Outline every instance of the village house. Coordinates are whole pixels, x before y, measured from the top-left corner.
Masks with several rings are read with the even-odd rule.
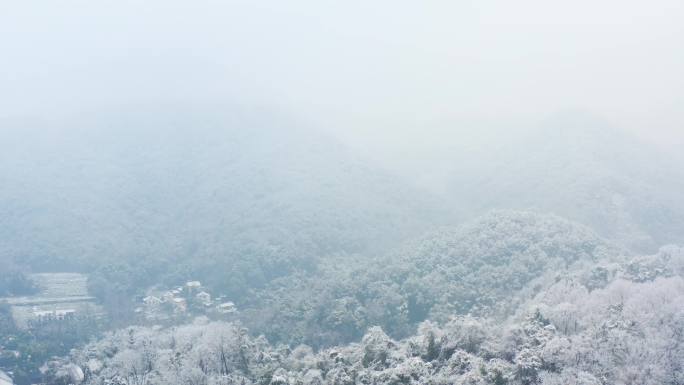
[[[143,298],[143,303],[147,306],[153,307],[155,306],[159,306],[162,302],[163,301],[159,298],[155,296],[145,296],[147,297]]]
[[[190,294],[201,289],[201,285],[200,281],[190,281],[186,283],[185,286]]]
[[[46,321],[53,318],[55,312],[51,311],[39,311],[37,310],[33,312],[34,319],[39,322]]]
[[[174,312],[179,313],[183,313],[187,312],[187,301],[183,298],[173,298],[172,303],[174,308]]]
[[[162,294],[162,299],[161,297],[162,302],[170,302],[174,299],[175,295],[172,291],[167,291]]]
[[[76,314],[76,310],[74,309],[61,309],[55,311],[55,319],[59,320],[63,320],[73,318]]]
[[[197,300],[204,305],[207,306],[211,305],[211,295],[208,293],[204,291],[202,291],[196,295]]]
[[[236,312],[237,310],[235,305],[232,301],[228,301],[217,305],[216,310],[221,314],[231,314]]]

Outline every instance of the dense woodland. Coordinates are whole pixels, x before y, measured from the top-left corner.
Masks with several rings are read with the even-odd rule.
[[[455,165],[450,191],[443,195],[429,193],[381,168],[327,136],[284,117],[262,112],[169,111],[122,112],[59,122],[23,122],[1,133],[7,148],[0,157],[0,245],[0,297],[23,296],[37,290],[25,274],[44,271],[77,271],[89,274],[89,290],[106,309],[106,321],[76,320],[56,330],[27,333],[14,327],[7,305],[0,305],[3,348],[21,351],[23,359],[2,358],[4,367],[14,368],[17,384],[29,383],[45,360],[74,364],[83,369],[86,383],[103,385],[210,384],[516,384],[531,385],[684,384],[684,248],[684,211],[680,197],[684,192],[679,164],[618,130],[584,118],[548,122],[546,129],[533,133],[522,155],[515,143],[479,160],[468,172],[463,164]],[[136,322],[134,304],[151,287],[196,279],[233,300],[241,312],[230,323],[204,316],[165,326]],[[41,374],[47,383],[69,382],[57,365]]]
[[[553,279],[534,285],[536,293],[523,302],[504,320],[454,313],[444,322],[421,321],[415,333],[403,339],[393,339],[379,326],[367,327],[362,338],[351,344],[315,350],[307,345],[272,345],[262,336],[253,338],[242,325],[197,319],[193,324],[166,329],[133,327],[111,333],[73,353],[72,360],[88,369],[88,384],[458,384],[679,384],[683,383],[684,345],[684,249],[671,247],[660,250],[657,255],[629,258],[620,263],[593,262],[577,269],[556,274]],[[319,331],[309,329],[315,336]]]
[[[296,269],[313,269],[319,257],[337,253],[379,252],[438,223],[446,223],[447,216],[436,201],[390,174],[372,168],[345,147],[315,130],[298,127],[291,119],[259,111],[235,112],[162,110],[114,113],[48,125],[52,130],[40,126],[17,127],[2,134],[8,149],[0,154],[0,173],[7,188],[0,190],[0,252],[11,259],[45,269],[95,272],[100,279],[128,291],[162,280],[172,282],[201,275],[203,280],[236,296]],[[37,139],[26,142],[27,135]],[[63,134],[63,125],[70,128]]]

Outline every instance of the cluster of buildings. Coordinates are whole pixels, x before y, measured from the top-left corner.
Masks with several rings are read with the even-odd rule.
[[[10,305],[13,321],[18,328],[28,330],[52,322],[57,322],[72,319],[76,317],[97,317],[103,314],[102,308],[95,303],[95,298],[89,295],[87,288],[87,276],[76,273],[42,273],[30,275],[30,279],[39,287],[39,291],[35,295],[19,297],[11,297],[0,299]]]
[[[169,290],[150,290],[146,296],[140,300],[140,306],[136,309],[136,313],[141,314],[147,321],[161,321],[185,316],[208,315],[232,315],[237,313],[237,309],[234,303],[221,296],[213,298],[210,292],[197,281],[188,281],[183,286],[179,286]]]

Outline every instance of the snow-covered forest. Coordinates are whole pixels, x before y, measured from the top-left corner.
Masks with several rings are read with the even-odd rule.
[[[52,2],[41,0],[0,5],[0,47],[7,59],[0,64],[0,133],[0,385],[684,385],[684,87],[681,76],[684,9],[676,0],[551,3],[536,0],[467,2],[241,1]]]
[[[496,317],[475,314],[452,308],[459,300],[442,303],[439,311],[429,313],[438,321],[420,320],[412,332],[402,338],[394,338],[385,331],[408,326],[411,315],[407,299],[396,293],[393,299],[378,295],[366,304],[353,303],[355,296],[347,296],[327,302],[327,322],[317,326],[315,320],[306,320],[311,327],[293,328],[283,338],[306,334],[309,340],[320,339],[334,330],[363,329],[363,335],[349,344],[326,346],[315,350],[307,344],[273,344],[262,335],[255,336],[241,323],[212,322],[205,318],[198,318],[191,324],[167,328],[135,326],[109,333],[72,354],[71,360],[86,368],[88,383],[99,384],[533,384],[680,384],[684,379],[684,249],[675,246],[662,248],[656,255],[597,259],[595,254],[582,255],[571,268],[550,270],[548,275],[525,283],[526,264],[548,254],[536,255],[546,247],[559,251],[569,243],[580,242],[592,252],[596,247],[580,234],[555,230],[553,236],[536,233],[517,239],[515,245],[524,248],[503,271],[512,275],[524,274],[511,287],[521,286],[520,292],[498,299],[484,293],[474,297],[491,303],[491,308],[477,313],[500,313],[501,309],[511,309]],[[431,299],[449,296],[438,277],[433,282],[423,284],[422,289],[438,292]],[[367,321],[365,313],[384,305],[382,319]],[[480,291],[488,291],[497,286],[483,273]],[[278,322],[298,315],[285,315],[267,320],[282,330]],[[513,245],[504,240],[495,246],[511,251]],[[373,323],[393,324],[384,327],[369,325]],[[520,302],[511,306],[511,296]],[[395,283],[395,289],[406,290]]]

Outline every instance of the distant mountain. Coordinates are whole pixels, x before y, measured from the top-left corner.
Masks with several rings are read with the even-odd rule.
[[[684,241],[684,165],[653,147],[595,117],[579,114],[558,115],[545,122],[543,128],[500,148],[493,148],[480,159],[473,159],[467,171],[454,175],[450,187],[451,196],[458,206],[474,215],[493,208],[514,209],[528,209],[555,213],[591,226],[600,234],[638,251],[652,251],[662,244]]]
[[[323,255],[377,250],[433,225],[436,218],[446,217],[429,198],[369,164],[317,130],[305,129],[290,119],[263,111],[196,111],[170,108],[87,116],[69,121],[3,124],[0,155],[0,259],[18,259],[56,270],[73,269],[82,270],[127,260],[139,266],[133,275],[173,274],[180,279],[197,273],[236,292],[259,285],[294,268],[313,268],[313,258]]]

